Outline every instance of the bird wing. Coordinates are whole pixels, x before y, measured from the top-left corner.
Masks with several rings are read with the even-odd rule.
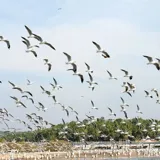
[[[96,46],[98,50],[101,50],[101,48],[99,44],[93,41],[91,42]]]
[[[74,63],[71,64],[73,68],[72,70],[76,73],[77,71],[77,65]]]
[[[140,110],[139,105],[137,105],[137,110]]]
[[[93,82],[93,78],[91,74],[89,72],[88,74],[91,82],[92,80]]]
[[[18,101],[18,98],[16,97],[10,96],[11,98],[17,101]]]
[[[88,70],[90,70],[90,66],[85,62],[85,66],[86,65]]]
[[[125,92],[131,97],[132,97],[131,93],[129,92]]]
[[[35,51],[31,50],[31,52],[35,55],[33,56],[37,57],[37,53]]]
[[[125,118],[127,119],[128,118],[127,113],[128,112],[124,111]]]
[[[29,98],[33,104],[34,104],[34,100],[31,98]]]
[[[127,75],[128,75],[128,71],[127,71],[123,69],[120,70],[122,71]]]
[[[103,54],[101,55],[105,58],[110,58],[110,56],[107,52],[103,50],[102,52]]]
[[[48,63],[47,66],[48,64],[48,71],[50,71],[52,67],[52,64]]]
[[[19,87],[13,87],[13,89],[16,89],[20,91],[21,92],[23,92],[21,88]]]
[[[21,102],[19,102],[20,104],[26,108],[28,108]]]
[[[94,108],[94,103],[91,99],[91,103]]]
[[[68,61],[71,61],[71,56],[65,52],[62,53],[67,56]]]
[[[56,99],[55,96],[52,96],[53,99],[56,103]]]
[[[62,121],[64,125],[66,124],[63,118],[62,117]]]
[[[153,60],[153,58],[149,56],[143,55],[143,57],[147,58],[149,62],[152,62]]]
[[[43,40],[39,35],[35,34],[33,34],[35,39],[41,42],[43,42]]]
[[[33,94],[32,93],[28,91],[24,91],[23,93],[27,93],[31,96],[33,97]]]
[[[107,70],[108,73],[111,78],[112,76],[112,74]]]
[[[30,46],[30,41],[26,38],[24,37],[20,37],[25,41],[21,41],[26,44],[28,46]],[[27,43],[25,43],[25,42],[26,42]]]
[[[11,83],[13,82],[8,81],[14,88],[15,84]]]
[[[69,112],[66,108],[65,110],[67,114],[67,116],[69,116]]]
[[[29,34],[30,35],[32,35],[32,33],[31,29],[29,29],[25,24],[25,27],[27,31]]]
[[[50,47],[55,50],[56,50],[50,43],[46,42],[44,44],[48,45]]]
[[[8,49],[10,49],[10,42],[7,40],[3,40],[6,42]]]
[[[55,78],[53,76],[53,79],[56,86],[57,84],[57,82]]]
[[[108,108],[112,114],[112,109],[108,107]]]
[[[149,92],[145,90],[144,92],[148,95],[149,95]]]
[[[80,78],[82,84],[84,80],[84,78],[82,74],[78,74],[78,75]]]
[[[154,63],[154,64],[158,71],[159,69],[160,71],[160,64],[158,63]]]
[[[40,87],[44,92],[45,90],[41,85]]]
[[[121,97],[120,97],[122,101],[122,103],[124,103],[124,99]]]

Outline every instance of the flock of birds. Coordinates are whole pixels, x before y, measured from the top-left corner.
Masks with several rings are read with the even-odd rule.
[[[36,113],[26,114],[26,116],[29,121],[28,123],[23,120],[15,118],[6,108],[1,108],[0,113],[1,123],[5,124],[7,128],[6,130],[11,130],[11,129],[15,130],[17,128],[12,128],[9,126],[9,122],[15,121],[25,125],[29,130],[40,129],[45,127],[49,125],[53,126],[54,125],[46,120],[41,116]],[[50,43],[46,41],[40,36],[32,31],[30,28],[25,25],[25,28],[28,34],[28,37],[21,37],[23,42],[26,46],[26,53],[32,53],[35,58],[39,57],[35,49],[36,48],[40,48],[41,44],[51,48],[52,50],[56,51],[56,48]],[[10,81],[8,81],[13,90],[18,90],[21,94],[21,98],[14,96],[10,96],[11,99],[13,99],[17,107],[21,107],[28,108],[23,101],[24,98],[31,102],[38,111],[42,111],[46,112],[48,108],[45,107],[41,101],[36,103],[31,92],[17,85]],[[53,76],[53,82],[49,83],[53,90],[51,91],[47,90],[41,84],[40,86],[42,93],[47,95],[48,97],[52,99],[55,105],[59,105],[64,112],[65,110],[67,116],[69,116],[72,111],[76,116],[77,124],[81,127],[85,126],[82,121],[79,120],[79,115],[77,111],[73,108],[69,106],[66,107],[63,103],[57,101],[55,94],[54,95],[52,91],[63,89],[63,87],[58,84],[57,80]],[[120,69],[124,74],[125,79],[126,77],[126,82],[123,82],[122,87],[123,88],[122,94],[127,93],[131,98],[136,91],[136,85],[130,81],[134,79],[132,74],[128,71],[124,69]],[[84,84],[84,74],[78,71],[78,67],[76,61],[68,53],[64,52],[62,54],[67,58],[66,65],[72,67],[66,70],[68,71],[72,71],[74,76],[78,76],[80,78],[80,82]],[[93,72],[94,72],[88,63],[84,62],[86,68],[86,72],[88,75],[88,80],[86,82],[91,90],[94,91],[99,82],[94,81]],[[93,41],[92,42],[96,49],[95,51],[101,56],[106,59],[110,59],[111,58],[108,52],[103,49],[97,42]],[[148,65],[154,65],[158,71],[160,69],[160,59],[156,58],[156,60],[149,56],[144,55],[142,56],[148,60]],[[152,92],[154,92],[157,98],[156,103],[160,104],[160,97],[157,89],[154,88],[150,91],[143,90],[147,98],[153,98]],[[121,96],[120,98],[123,103],[120,105],[121,109],[121,112],[123,112],[126,119],[129,119],[126,107],[130,107]],[[48,58],[43,59],[44,63],[47,67],[48,72],[52,70],[52,65]],[[11,49],[10,41],[6,39],[2,36],[0,36],[0,41],[6,43],[8,49]],[[94,123],[97,119],[93,115],[91,116],[86,114],[86,117],[89,121],[89,123]],[[108,74],[110,80],[118,80],[118,78],[113,76],[109,70],[106,70]],[[62,118],[62,121],[65,127],[60,133],[66,134],[67,124]],[[110,116],[116,117],[116,113],[111,109],[113,108],[108,107],[109,113],[110,111]],[[94,102],[92,99],[91,102],[92,110],[98,110],[99,108],[95,106]],[[32,45],[29,39],[34,39],[38,41],[38,45]],[[137,105],[137,114],[141,115],[143,113],[140,109],[139,105]],[[35,83],[27,79],[27,85],[30,86]],[[141,125],[140,124],[137,119],[137,125]],[[4,83],[1,80],[0,83]],[[155,126],[157,124],[154,124],[154,128]]]

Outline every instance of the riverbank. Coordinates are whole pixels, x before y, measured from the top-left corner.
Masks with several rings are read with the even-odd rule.
[[[121,149],[119,150],[88,150],[84,151],[82,150],[63,152],[35,152],[29,153],[31,152],[17,153],[6,153],[0,154],[0,159],[6,159],[4,160],[15,159],[25,159],[34,159],[32,160],[41,159],[45,159],[50,160],[54,158],[57,160],[69,159],[76,158],[94,158],[98,159],[113,158],[127,158],[146,157],[160,157],[160,151],[157,149],[137,149],[125,150]]]

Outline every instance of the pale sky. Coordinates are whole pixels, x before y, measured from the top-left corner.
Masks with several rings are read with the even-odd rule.
[[[10,40],[12,49],[8,50],[5,43],[0,42],[0,76],[2,81],[0,93],[1,97],[1,108],[5,108],[16,117],[25,120],[25,114],[35,112],[40,115],[50,122],[57,124],[63,118],[67,121],[75,120],[75,116],[72,112],[69,118],[59,106],[54,106],[53,101],[45,95],[41,93],[40,85],[44,86],[47,90],[52,90],[48,83],[53,82],[52,77],[56,78],[59,84],[63,86],[63,89],[52,93],[56,95],[57,100],[66,105],[74,108],[79,114],[81,121],[89,111],[96,117],[101,117],[110,118],[107,107],[111,107],[118,117],[124,118],[124,114],[120,112],[121,96],[131,106],[127,108],[128,116],[132,118],[137,116],[136,109],[136,105],[139,105],[143,113],[142,117],[159,119],[160,105],[156,104],[156,98],[153,92],[154,99],[145,98],[144,90],[150,90],[155,87],[160,90],[159,83],[160,74],[154,66],[146,66],[147,60],[141,55],[148,55],[156,58],[160,58],[160,19],[159,21],[160,12],[159,7],[160,1],[156,0],[76,0],[51,0],[41,1],[43,0],[12,1],[8,0],[4,1],[0,0],[0,20],[1,35]],[[7,81],[9,80],[27,90],[32,91],[36,102],[42,102],[46,107],[50,107],[46,113],[38,112],[30,102],[23,100],[28,108],[17,108],[13,100],[8,96],[14,96],[21,97],[18,91],[13,91]],[[51,43],[56,48],[56,52],[46,46],[42,46],[37,50],[38,58],[36,58],[30,53],[25,53],[26,47],[21,41],[21,36],[27,37],[28,35],[24,27],[26,25],[45,40]],[[133,76],[132,83],[136,84],[137,89],[132,98],[125,94],[120,93],[123,89],[121,86],[124,81],[128,81],[128,79],[123,77],[124,73],[119,70],[122,68],[128,70]],[[79,71],[83,73],[85,79],[84,84],[81,84],[79,78],[72,75],[72,72],[65,71],[70,67],[65,64],[67,59],[61,52],[68,52],[76,62]],[[87,84],[88,76],[86,72],[84,62],[88,63],[94,71],[93,78],[99,84],[92,93]],[[99,43],[110,55],[111,59],[104,59],[100,54],[96,53],[96,49],[92,41]],[[49,73],[42,59],[47,58],[52,62],[52,71]],[[109,80],[106,70],[112,71],[113,75],[119,78],[119,81]],[[95,104],[100,110],[92,110],[90,100],[93,100]],[[27,86],[26,78],[36,82],[31,86]],[[11,126],[17,126],[22,127],[24,126],[12,122]],[[31,40],[31,44],[37,44],[37,40]],[[80,98],[82,94],[86,98]],[[5,127],[2,123],[1,128]],[[63,8],[60,10],[57,8]]]

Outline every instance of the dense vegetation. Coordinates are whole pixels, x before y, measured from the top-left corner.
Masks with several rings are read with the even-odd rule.
[[[101,118],[94,120],[95,119],[90,120],[86,119],[81,122],[77,122],[73,121],[69,123],[64,124],[60,124],[53,126],[50,128],[46,128],[33,131],[23,132],[11,132],[7,131],[3,134],[1,134],[1,141],[5,140],[8,141],[16,140],[17,142],[26,141],[34,142],[38,142],[45,139],[47,141],[59,139],[59,140],[63,140],[63,139],[71,141],[81,141],[82,139],[88,141],[107,141],[111,139],[112,138],[117,141],[122,140],[130,139],[131,140],[139,140],[148,136],[154,139],[159,135],[160,131],[160,121],[156,120],[150,119],[145,120],[140,118],[136,118],[129,120],[118,119],[114,120],[105,120],[102,116]]]

